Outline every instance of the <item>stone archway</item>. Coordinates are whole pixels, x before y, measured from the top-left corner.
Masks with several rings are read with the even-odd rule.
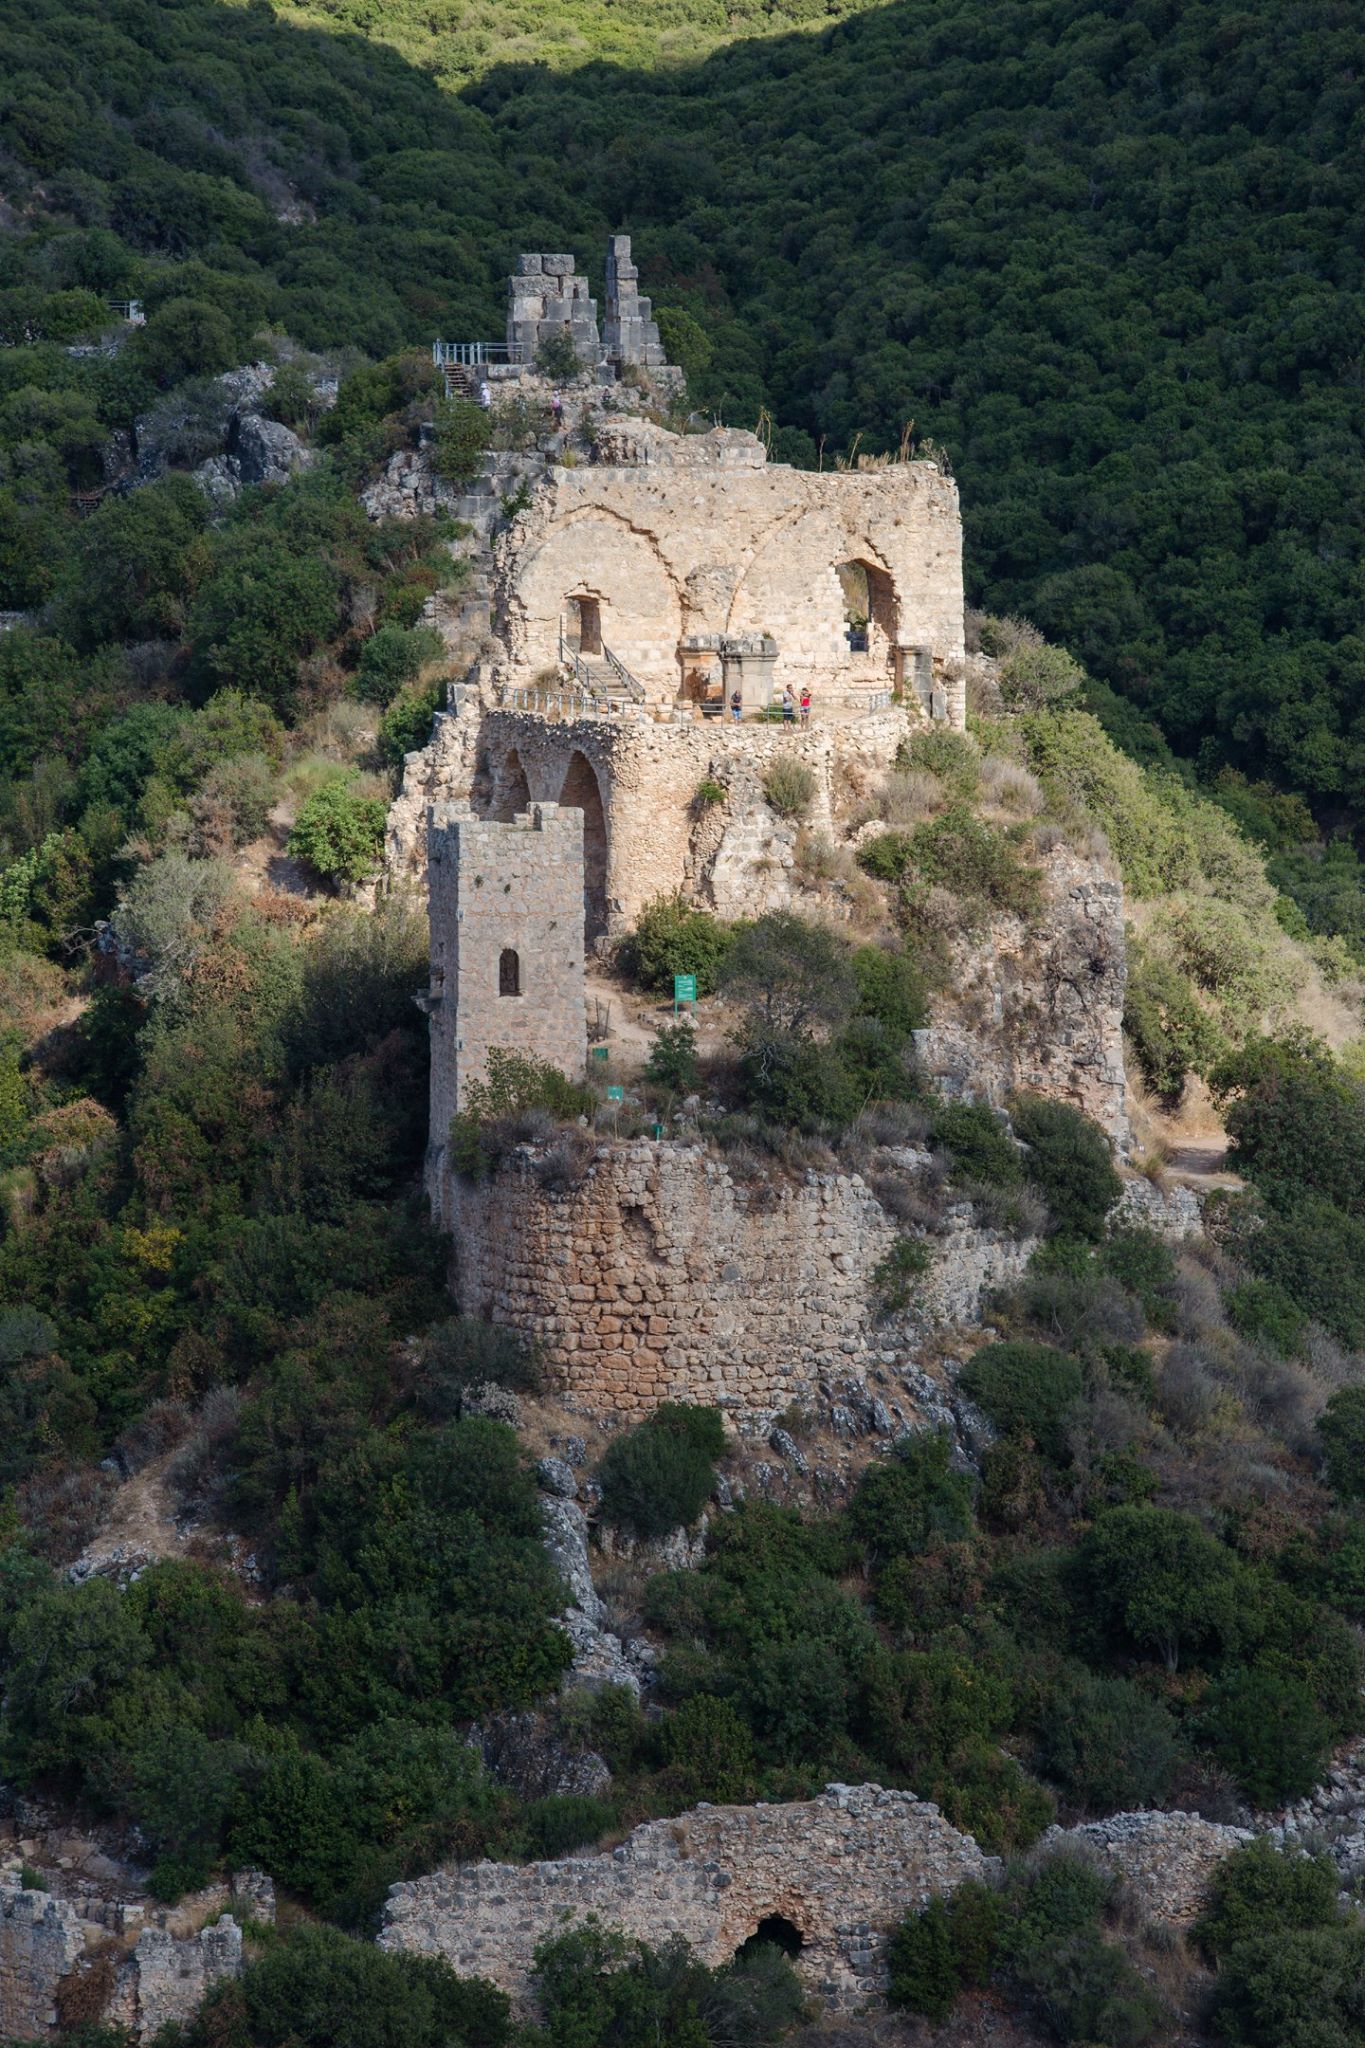
[[[774,1912],[761,1918],[752,1934],[740,1943],[736,1951],[736,1960],[751,1956],[764,1947],[774,1947],[793,1962],[802,1952],[805,1946],[805,1938],[798,1926],[784,1914]]]
[[[891,668],[898,640],[900,608],[892,578],[885,568],[865,555],[857,555],[835,565],[844,600],[844,616],[850,656],[854,662],[878,674]]]
[[[571,757],[559,798],[561,806],[581,809],[584,821],[584,914],[585,944],[588,948],[607,931],[607,889],[609,846],[606,816],[596,772],[585,755],[576,748]]]

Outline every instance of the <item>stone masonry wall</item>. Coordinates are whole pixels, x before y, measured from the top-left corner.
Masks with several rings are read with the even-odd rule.
[[[759,1423],[812,1392],[822,1375],[856,1373],[913,1349],[922,1326],[973,1321],[984,1290],[1020,1277],[1033,1244],[976,1228],[965,1204],[952,1211],[944,1234],[924,1240],[933,1260],[913,1312],[893,1323],[879,1321],[875,1269],[901,1232],[860,1175],[808,1174],[796,1182],[744,1181],[698,1146],[642,1140],[602,1146],[581,1185],[565,1194],[541,1186],[536,1151],[523,1147],[492,1181],[475,1189],[448,1181],[440,1197],[454,1234],[453,1285],[463,1312],[518,1329],[538,1340],[569,1401],[589,1414],[634,1417],[669,1399],[714,1402],[742,1423]],[[927,1156],[887,1151],[879,1167],[912,1172]]]
[[[427,807],[436,802],[469,802],[477,815],[508,819],[529,801],[559,803],[587,769],[601,798],[605,835],[605,915],[608,932],[628,931],[644,904],[683,888],[725,917],[751,915],[789,899],[793,830],[777,819],[763,798],[762,779],[775,760],[794,757],[810,769],[816,785],[808,829],[828,831],[845,789],[870,790],[892,761],[912,722],[900,707],[889,707],[846,723],[793,728],[730,724],[662,724],[640,716],[555,721],[530,713],[484,709],[470,691],[449,713],[438,714],[430,746],[406,758],[403,789],[389,814],[386,871],[392,885],[420,886],[425,879]],[[692,799],[703,780],[718,782],[728,791],[724,804],[700,812]]]
[[[104,2015],[106,2023],[127,2027],[137,2039],[148,2041],[168,2022],[189,2020],[210,1984],[241,1972],[242,1936],[236,1921],[228,1914],[195,1933],[181,1937],[163,1928],[142,1926],[133,1940],[141,1909],[119,1908],[111,1902],[83,1902],[22,1888],[18,1872],[0,1872],[0,2035],[17,2038],[44,2038],[56,2025],[60,1990],[92,1972],[101,1974],[109,1987]]]
[[[450,805],[432,808],[429,826],[431,986],[426,998],[431,1030],[430,1126],[435,1190],[440,1191],[440,1164],[452,1115],[463,1103],[469,1082],[485,1077],[489,1050],[497,1047],[545,1059],[572,1076],[581,1075],[586,1063],[586,1021],[583,970],[583,812],[539,803],[511,824],[490,823]]]
[[[680,1933],[709,1966],[726,1963],[765,1918],[780,1914],[803,1938],[797,1967],[808,1984],[834,2006],[853,2005],[884,1987],[883,1942],[892,1925],[928,1900],[992,1868],[974,1840],[948,1825],[936,1807],[904,1792],[834,1785],[813,1801],[766,1807],[699,1807],[675,1820],[645,1824],[614,1852],[519,1867],[477,1862],[394,1887],[387,1902],[381,1947],[445,1957],[459,1973],[488,1976],[526,2004],[530,1958],[537,1942],[590,1915],[651,1944]]]
[[[507,647],[498,682],[524,683],[556,665],[568,597],[588,593],[600,602],[603,639],[660,704],[678,695],[683,638],[768,633],[777,643],[776,685],[868,688],[894,680],[896,648],[946,662],[963,652],[961,525],[956,485],[929,461],[817,474],[766,462],[763,443],[743,433],[675,436],[651,424],[616,418],[599,442],[599,461],[553,469],[497,545],[495,577],[498,630]],[[850,562],[863,566],[876,588],[881,634],[877,673],[849,647],[847,603],[837,570]],[[959,692],[950,696],[947,715],[960,726],[966,711]]]

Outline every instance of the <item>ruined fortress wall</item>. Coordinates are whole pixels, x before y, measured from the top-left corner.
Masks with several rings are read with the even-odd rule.
[[[765,463],[762,443],[739,433],[681,437],[615,421],[603,460],[575,468],[556,468],[498,545],[496,586],[499,631],[506,641],[509,679],[524,681],[555,666],[567,597],[585,592],[600,599],[603,639],[657,699],[672,698],[679,684],[679,642],[682,637],[767,632],[777,641],[776,687],[859,678],[844,630],[846,603],[836,568],[857,561],[883,582],[878,620],[884,641],[950,658],[963,652],[961,528],[956,485],[929,462],[817,474]],[[889,673],[888,648],[882,646],[881,667]]]
[[[403,791],[390,812],[386,860],[391,881],[413,883],[425,878],[427,807],[432,803],[469,802],[479,816],[509,819],[530,802],[598,801],[584,825],[589,866],[599,857],[604,875],[606,929],[615,934],[629,929],[646,903],[683,888],[725,917],[756,914],[786,899],[794,830],[777,820],[763,798],[763,777],[777,759],[796,758],[810,769],[817,785],[806,826],[826,831],[846,791],[868,791],[889,766],[912,723],[901,707],[889,707],[846,723],[798,727],[656,722],[640,715],[556,721],[528,712],[483,709],[470,694],[453,712],[438,716],[431,745],[406,761]],[[693,799],[703,780],[724,784],[728,798],[713,814],[702,815]]]
[[[834,2005],[851,2006],[885,1987],[884,1939],[900,1919],[968,1879],[985,1876],[991,1867],[974,1840],[949,1826],[936,1807],[904,1792],[831,1785],[820,1798],[785,1806],[699,1807],[677,1819],[637,1827],[617,1851],[519,1867],[477,1862],[393,1887],[379,1941],[384,1948],[445,1957],[459,1973],[489,1977],[526,2005],[530,1959],[537,1942],[594,1913],[606,1924],[652,1944],[681,1934],[708,1966],[728,1962],[764,1919],[781,1915],[803,1939],[797,1967],[807,1984]]]
[[[745,1180],[698,1146],[640,1140],[601,1146],[581,1185],[561,1193],[541,1185],[539,1152],[522,1147],[490,1183],[473,1190],[448,1180],[439,1198],[454,1222],[454,1289],[463,1310],[537,1338],[569,1401],[589,1414],[635,1418],[667,1399],[715,1403],[743,1423],[765,1422],[832,1373],[861,1373],[904,1350],[909,1324],[879,1322],[875,1269],[901,1233],[860,1175],[808,1173],[797,1181]],[[916,1326],[974,1320],[983,1291],[1019,1277],[1033,1244],[976,1228],[965,1204],[951,1211],[944,1234],[924,1241],[934,1260],[910,1317]],[[912,1170],[926,1155],[886,1153],[882,1164]]]

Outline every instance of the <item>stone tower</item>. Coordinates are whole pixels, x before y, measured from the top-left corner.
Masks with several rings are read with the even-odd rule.
[[[576,273],[575,260],[571,254],[522,253],[517,260],[517,271],[508,279],[507,339],[511,361],[532,364],[542,342],[561,333],[571,338],[581,365],[594,367],[602,355],[595,305],[587,278]]]
[[[427,815],[430,902],[430,990],[424,1001],[431,1029],[430,1110],[427,1181],[434,1214],[449,1221],[447,1153],[450,1119],[465,1103],[469,1082],[486,1077],[489,1050],[500,1048],[546,1060],[576,1081],[582,1079],[587,1057],[584,979],[584,866],[582,810],[536,803],[510,824],[479,819],[463,804],[434,804]]]
[[[636,364],[648,367],[664,366],[666,358],[649,298],[641,298],[638,287],[638,270],[631,258],[631,245],[629,236],[619,233],[608,238],[606,265],[605,354],[616,365]]]

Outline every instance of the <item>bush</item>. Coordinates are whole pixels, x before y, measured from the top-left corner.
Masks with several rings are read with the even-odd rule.
[[[1188,975],[1171,961],[1153,957],[1135,945],[1131,957],[1122,1026],[1132,1045],[1145,1080],[1166,1105],[1178,1103],[1190,1073],[1207,1074],[1227,1043],[1222,1030],[1201,1002]]]
[[[680,894],[655,900],[641,911],[626,949],[626,964],[642,987],[672,997],[674,975],[691,974],[696,977],[699,996],[713,993],[734,937],[733,930],[709,913],[691,906]]]
[[[1341,1920],[1338,1874],[1329,1859],[1276,1849],[1264,1837],[1236,1850],[1212,1872],[1209,1904],[1193,1930],[1195,1941],[1207,1957],[1221,1962],[1243,1941],[1265,1935],[1330,1926]]]
[[[361,698],[387,707],[405,685],[414,680],[424,665],[441,658],[445,648],[441,636],[430,628],[419,627],[410,629],[389,624],[380,626],[364,645],[353,681],[354,693]]]
[[[866,1468],[848,1510],[849,1530],[875,1563],[918,1554],[934,1544],[959,1542],[972,1534],[973,1483],[969,1476],[953,1469],[951,1440],[944,1434],[925,1432],[903,1440],[891,1461]]]
[[[1064,648],[1044,644],[1025,644],[1018,646],[1005,657],[1000,667],[999,684],[1002,698],[1007,705],[1018,710],[1037,710],[1050,703],[1074,695],[1086,682],[1085,671]]]
[[[615,1822],[615,1811],[609,1802],[594,1797],[574,1794],[556,1794],[531,1802],[526,1808],[524,1817],[531,1853],[536,1859],[553,1860],[598,1840]]]
[[[1095,1123],[1069,1104],[1034,1095],[1018,1096],[1010,1108],[1015,1135],[1027,1149],[1025,1173],[1042,1191],[1060,1232],[1092,1240],[1101,1236],[1107,1215],[1121,1195],[1122,1184],[1113,1165],[1109,1141]]]
[[[1231,2048],[1352,2048],[1361,2039],[1361,1983],[1365,1973],[1365,1928],[1347,1926],[1260,1934],[1238,1944],[1222,1964],[1214,1992],[1214,2015],[1220,2038]]]
[[[360,882],[377,869],[382,853],[387,809],[381,799],[361,797],[349,789],[345,781],[337,778],[322,785],[302,806],[287,842],[290,854],[307,862],[324,880]]]
[[[641,1539],[657,1539],[694,1522],[715,1488],[715,1463],[724,1448],[724,1426],[718,1410],[665,1403],[639,1427],[610,1443],[599,1470],[603,1516],[610,1523]]]
[[[774,760],[764,776],[763,784],[765,797],[771,809],[784,819],[803,819],[809,811],[816,792],[816,779],[812,771],[802,762],[792,757],[781,756]]]
[[[673,1025],[663,1025],[658,1028],[644,1070],[645,1078],[656,1085],[677,1093],[688,1093],[698,1086],[699,1074],[695,1027],[685,1019]]]
[[[930,1129],[931,1143],[950,1152],[958,1179],[1004,1188],[1016,1187],[1023,1179],[1023,1166],[1019,1150],[999,1116],[985,1105],[943,1104],[935,1108]]]
[[[853,963],[853,950],[841,935],[788,911],[775,911],[737,929],[720,972],[725,992],[748,1006],[760,1036],[803,1034],[815,1027],[836,1029],[847,1022],[858,999],[858,984]]]
[[[943,887],[968,907],[977,923],[994,911],[1031,919],[1041,907],[1041,881],[1036,871],[1025,864],[1011,840],[964,809],[955,808],[919,826],[910,834],[911,864],[924,882]]]
[[[329,1927],[300,1926],[249,1963],[240,1981],[211,1991],[192,2028],[190,2048],[211,2048],[234,2037],[220,2023],[234,2011],[241,2013],[253,2048],[331,2048],[344,2041],[351,2048],[448,2048],[456,2040],[466,2048],[499,2048],[510,2039],[509,2003],[505,1995],[481,1979],[460,1979],[442,1959],[387,1952]]]
[[[1237,1780],[1251,1804],[1265,1809],[1304,1797],[1318,1782],[1328,1759],[1332,1730],[1308,1685],[1298,1678],[1255,1669],[1235,1669],[1223,1674],[1211,1689],[1198,1724],[1199,1739]]]
[[[687,1700],[661,1725],[660,1745],[665,1765],[685,1798],[732,1803],[750,1796],[756,1769],[751,1733],[729,1701],[701,1693]]]
[[[922,1240],[902,1235],[876,1264],[870,1277],[880,1316],[888,1317],[900,1314],[912,1306],[918,1297],[918,1283],[932,1266],[932,1255]]]
[[[888,1945],[887,1959],[890,1976],[888,1998],[893,2007],[914,2012],[939,2024],[949,2017],[961,1985],[947,1902],[935,1897],[923,1911],[901,1923]]]
[[[1145,1809],[1163,1804],[1181,1756],[1176,1724],[1167,1710],[1124,1678],[1099,1678],[1075,1671],[1054,1690],[1047,1702],[1039,1758],[1042,1769],[1060,1783],[1076,1804],[1099,1813]]]
[[[1104,2043],[1106,2048],[1140,2048],[1164,2031],[1169,2016],[1160,1999],[1116,1945],[1104,1941],[1097,1929],[1087,1929],[1017,1965],[1018,1977],[1040,2007],[1055,2035],[1064,2043]]]
[[[911,864],[913,852],[911,837],[906,832],[890,830],[876,835],[859,846],[856,856],[857,864],[875,880],[898,881],[904,876]]]
[[[1327,1481],[1341,1498],[1351,1500],[1365,1499],[1365,1386],[1340,1387],[1330,1396],[1316,1426],[1323,1447]]]
[[[580,359],[571,334],[560,331],[546,334],[539,343],[536,354],[536,366],[548,377],[558,381],[570,381],[582,372],[585,366]]]
[[[457,483],[471,481],[479,472],[491,438],[490,415],[474,401],[457,397],[438,401],[435,410],[432,455],[432,465],[438,476]]]
[[[1193,1515],[1153,1506],[1120,1506],[1102,1515],[1082,1544],[1078,1562],[1092,1613],[1117,1647],[1160,1654],[1169,1672],[1178,1670],[1182,1655],[1225,1652],[1237,1649],[1261,1604],[1260,1590],[1250,1572],[1228,1548],[1206,1532]]]
[[[929,994],[925,977],[912,952],[869,945],[858,948],[853,954],[852,965],[858,993],[857,1014],[877,1020],[897,1044],[928,1022]]]
[[[1067,1432],[1084,1384],[1080,1366],[1075,1359],[1046,1345],[1015,1341],[986,1345],[968,1360],[959,1377],[960,1386],[1004,1435],[1031,1440],[1051,1463],[1062,1464],[1068,1457]]]
[[[540,1116],[562,1122],[588,1114],[597,1106],[592,1092],[584,1085],[574,1083],[548,1062],[493,1046],[487,1054],[485,1079],[470,1081],[465,1090],[465,1106],[453,1116],[450,1129],[451,1160],[457,1172],[476,1178],[492,1170],[500,1157],[504,1139],[516,1140],[519,1120]]]

